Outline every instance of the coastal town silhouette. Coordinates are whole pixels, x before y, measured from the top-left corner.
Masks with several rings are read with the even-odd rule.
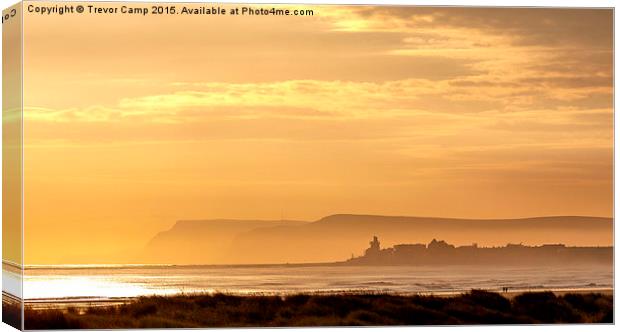
[[[510,244],[500,247],[480,247],[475,243],[464,246],[456,246],[441,240],[433,239],[427,244],[418,243],[412,244],[398,244],[388,248],[382,248],[378,237],[374,235],[372,240],[362,256],[350,258],[347,262],[348,264],[371,265],[480,265],[488,264],[497,265],[554,265],[577,264],[611,264],[613,260],[613,247],[609,246],[584,247],[570,246],[563,244],[545,244],[538,246],[528,246],[521,244]]]

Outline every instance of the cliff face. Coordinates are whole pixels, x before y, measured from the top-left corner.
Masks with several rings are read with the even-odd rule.
[[[218,219],[216,220],[188,220],[178,221],[171,229],[161,232],[151,239],[138,259],[140,262],[149,263],[184,264],[230,264],[242,262],[244,257],[234,257],[229,254],[234,238],[241,233],[260,228],[270,228],[284,225],[297,226],[306,223],[301,221],[285,220],[236,220]]]
[[[142,260],[150,263],[197,264],[242,264],[327,262],[338,261],[363,254],[372,235],[378,235],[385,248],[402,243],[425,243],[434,238],[440,238],[459,246],[477,243],[481,246],[502,246],[508,243],[521,243],[529,245],[540,245],[548,243],[563,243],[569,246],[609,246],[613,244],[613,223],[611,218],[581,217],[576,216],[486,220],[410,217],[397,217],[362,215],[333,215],[314,222],[291,221],[221,220],[179,222],[171,229],[156,236],[145,249]]]

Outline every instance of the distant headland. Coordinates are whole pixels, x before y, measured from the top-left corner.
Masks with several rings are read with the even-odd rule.
[[[313,221],[293,220],[232,220],[226,219],[182,220],[155,235],[132,260],[122,263],[189,264],[266,264],[336,262],[362,253],[369,238],[377,234],[384,243],[391,246],[403,243],[426,243],[434,238],[459,246],[475,242],[481,247],[503,246],[509,243],[525,243],[538,246],[547,243],[562,243],[569,247],[613,246],[613,219],[587,216],[554,216],[508,219],[464,219],[429,217],[352,214],[334,214]],[[493,251],[484,249],[477,253]],[[405,250],[404,246],[395,250]],[[457,249],[460,253],[466,249]]]

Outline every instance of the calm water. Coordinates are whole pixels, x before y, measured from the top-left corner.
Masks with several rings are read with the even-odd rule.
[[[158,294],[163,295],[181,293],[206,292],[223,292],[243,294],[271,293],[369,291],[408,293],[448,293],[478,288],[496,290],[507,287],[514,291],[532,289],[593,289],[612,288],[612,266],[600,266],[561,268],[543,267],[530,268],[522,267],[480,267],[462,266],[440,267],[352,267],[339,266],[267,267],[155,267],[137,266],[132,267],[66,268],[39,268],[26,270],[24,282],[24,297],[29,300],[71,298],[78,299],[95,298],[100,299]],[[12,276],[4,274],[4,278]]]

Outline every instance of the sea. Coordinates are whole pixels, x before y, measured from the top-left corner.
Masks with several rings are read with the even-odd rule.
[[[150,295],[165,295],[207,293],[222,293],[248,295],[315,293],[327,294],[334,293],[446,294],[459,293],[474,289],[483,289],[502,292],[506,287],[513,292],[540,290],[564,291],[569,290],[607,290],[613,288],[613,266],[602,265],[554,267],[548,266],[527,267],[471,266],[357,266],[315,265],[235,266],[155,266],[131,265],[77,266],[49,266],[27,267],[24,271],[23,284],[19,274],[3,268],[3,287],[5,292],[25,299],[27,303],[81,302],[107,301]]]

